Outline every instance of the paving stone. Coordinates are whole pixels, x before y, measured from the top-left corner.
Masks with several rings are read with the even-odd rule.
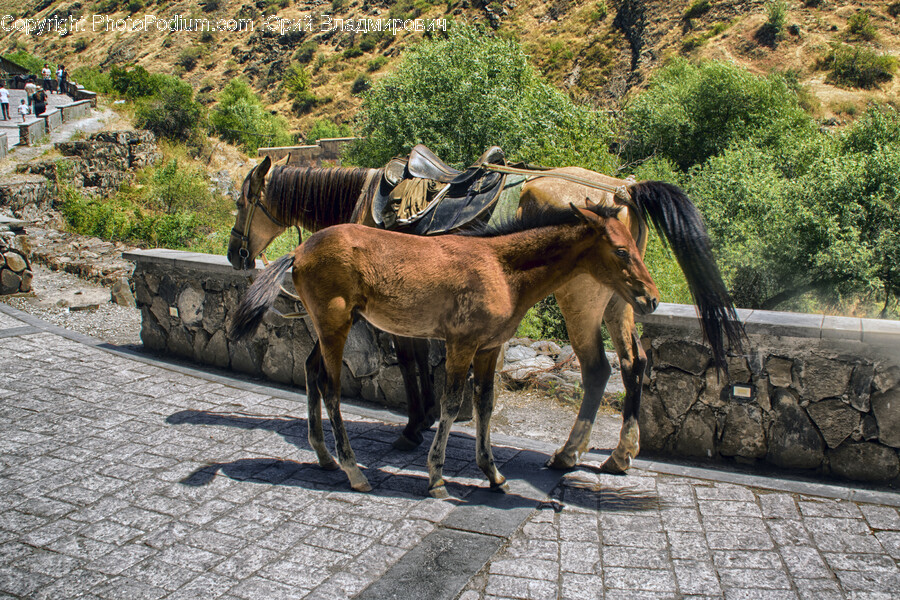
[[[803,600],[841,600],[845,597],[841,590],[840,585],[834,577],[828,578],[811,579],[795,578],[794,583],[797,589],[799,597]]]
[[[817,549],[809,547],[780,547],[779,551],[789,572],[794,579],[804,579],[827,578],[831,576],[831,571],[828,567]]]
[[[748,588],[772,590],[787,590],[791,588],[790,580],[786,573],[779,569],[730,569],[719,568],[717,572],[724,589],[741,589]]]
[[[542,580],[547,581],[557,581],[559,572],[558,563],[559,562],[526,558],[519,558],[515,559],[503,559],[495,560],[490,564],[489,574],[504,575]]]
[[[608,588],[627,590],[640,590],[653,592],[666,593],[674,592],[676,588],[673,572],[668,570],[610,567],[603,570],[604,582]]]
[[[722,591],[716,571],[713,565],[709,562],[693,560],[674,560],[673,564],[679,591],[686,595],[699,595],[720,596]]]
[[[809,546],[813,544],[812,539],[803,522],[799,520],[779,519],[771,519],[766,522],[771,536],[774,542],[779,546]]]
[[[887,553],[896,560],[900,560],[900,532],[892,531],[881,531],[874,534]]]
[[[863,504],[859,507],[870,527],[874,529],[885,530],[900,531],[900,517],[896,508],[887,506]]]
[[[619,546],[603,546],[601,560],[604,570],[610,567],[622,567],[656,569],[666,569],[669,562],[669,554],[663,549],[650,549],[646,548],[638,549]]]
[[[602,578],[598,575],[592,575],[577,573],[563,573],[561,577],[561,597],[566,598],[590,600],[603,600],[604,596]]]
[[[556,600],[557,596],[556,583],[552,582],[498,575],[490,575],[488,581],[485,593],[503,598],[513,598],[525,600]]]
[[[560,565],[563,571],[568,572],[586,574],[591,574],[595,573],[595,567],[600,560],[600,553],[597,545],[589,542],[559,542],[559,557]]]

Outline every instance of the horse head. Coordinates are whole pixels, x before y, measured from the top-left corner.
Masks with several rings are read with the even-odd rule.
[[[611,286],[619,296],[629,303],[638,314],[650,314],[657,308],[660,300],[659,292],[641,257],[641,254],[628,228],[616,216],[621,208],[595,204],[587,200],[585,209],[579,208],[572,204],[571,208],[582,221],[590,226],[596,235],[597,241],[591,245],[589,265],[591,275],[600,282]]]
[[[275,238],[288,227],[273,216],[266,200],[266,177],[272,165],[271,160],[267,155],[262,162],[248,173],[242,185],[241,196],[236,202],[237,212],[235,224],[232,230],[227,253],[228,260],[236,270],[244,270],[254,268],[256,259]]]

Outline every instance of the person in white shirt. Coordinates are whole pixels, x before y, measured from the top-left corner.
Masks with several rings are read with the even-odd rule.
[[[9,93],[6,88],[4,83],[0,82],[0,112],[2,112],[3,121],[10,120],[9,105]]]
[[[49,66],[46,62],[41,72],[42,77],[43,81],[43,89],[52,93],[52,89],[51,82],[52,72]]]
[[[25,89],[27,101],[28,106],[31,106],[33,101],[33,96],[37,89],[37,85],[33,81],[29,80],[25,85]]]
[[[19,113],[22,117],[23,122],[26,121],[26,118],[30,111],[30,110],[24,98],[18,108]]]

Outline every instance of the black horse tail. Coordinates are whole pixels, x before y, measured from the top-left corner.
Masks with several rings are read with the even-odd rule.
[[[725,339],[735,351],[740,352],[745,334],[743,326],[738,319],[731,297],[724,283],[712,253],[709,238],[701,215],[683,191],[674,185],[658,181],[642,181],[628,189],[645,220],[652,223],[663,242],[671,248],[685,276],[695,304],[698,308],[703,333],[712,350],[714,362],[720,369],[727,369]]]
[[[294,254],[290,253],[269,264],[264,271],[257,276],[239,304],[232,318],[230,333],[232,339],[240,340],[252,333],[260,323],[264,315],[274,304],[281,290],[281,283],[287,271],[293,267],[294,261]]]

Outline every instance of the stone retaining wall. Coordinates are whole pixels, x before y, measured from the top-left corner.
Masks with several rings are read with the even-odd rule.
[[[662,304],[655,314],[642,318],[643,342],[650,358],[640,415],[642,452],[689,457],[709,461],[737,461],[857,480],[885,482],[899,479],[900,463],[900,322],[756,311],[740,311],[750,339],[743,355],[729,357],[730,375],[716,376],[692,306]],[[288,320],[269,312],[253,338],[237,344],[227,339],[224,328],[255,273],[235,272],[224,257],[167,250],[137,250],[123,255],[136,263],[133,279],[138,305],[142,312],[142,339],[147,349],[173,354],[201,363],[262,376],[286,384],[305,385],[304,364],[314,342],[313,326],[304,319]],[[400,371],[389,337],[361,321],[354,325],[345,350],[342,393],[401,409],[405,408],[405,395]],[[436,389],[443,389],[443,358],[436,342],[430,358],[436,368]],[[274,307],[283,314],[299,310],[297,304],[281,296]],[[506,372],[515,370],[514,356],[507,356]],[[544,370],[552,369],[554,361],[548,358]],[[534,356],[545,354],[532,346]]]
[[[61,112],[58,108],[46,111],[40,115],[40,118],[44,119],[46,131],[50,131],[55,128],[61,126],[63,122],[63,116]]]
[[[40,140],[47,135],[46,122],[43,118],[32,118],[19,124],[19,145],[34,145]]]
[[[0,295],[30,292],[33,275],[30,263],[27,257],[28,251],[26,239],[24,235],[24,222],[0,217]]]
[[[169,250],[136,250],[124,253],[124,257],[135,262],[133,281],[137,304],[142,313],[142,342],[147,349],[183,357],[200,363],[265,377],[280,383],[305,386],[305,362],[315,342],[313,327],[306,319],[285,319],[269,311],[258,331],[246,341],[236,343],[227,339],[225,327],[255,272],[236,272],[224,257]],[[344,369],[342,373],[342,394],[349,397],[358,397],[390,407],[406,410],[406,398],[402,377],[390,338],[361,320],[353,326],[344,351]],[[443,357],[435,342],[430,357],[436,372],[436,389],[443,389]],[[281,296],[274,307],[283,314],[298,311],[296,303]]]
[[[650,360],[640,413],[642,452],[718,461],[727,460],[815,472],[852,480],[886,482],[898,479],[900,464],[900,322],[763,311],[740,311],[750,340],[742,355],[729,357],[729,374],[718,374],[711,364],[711,354],[702,341],[693,307],[663,304],[654,314],[639,318],[643,323],[643,343]]]
[[[289,164],[299,166],[322,166],[323,160],[337,165],[341,165],[344,147],[358,138],[327,138],[318,140],[315,145],[292,146],[286,147],[266,147],[258,149],[258,155],[262,157],[269,156],[274,162],[287,156],[291,156]]]
[[[37,161],[20,164],[16,170],[21,173],[42,176],[55,183],[59,174],[76,188],[88,193],[107,196],[117,191],[122,183],[132,178],[134,170],[157,162],[161,157],[154,133],[143,130],[125,130],[95,133],[82,140],[56,143],[56,147],[65,158],[46,161]]]
[[[6,133],[0,133],[0,160],[6,157],[9,151],[8,140]]]
[[[28,221],[37,221],[42,213],[46,213],[51,208],[56,192],[55,185],[43,177],[26,174],[10,176],[0,183],[0,208],[6,209],[16,217]]]
[[[91,100],[83,100],[56,107],[61,111],[62,123],[67,123],[72,121],[81,119],[90,116],[91,108]]]

